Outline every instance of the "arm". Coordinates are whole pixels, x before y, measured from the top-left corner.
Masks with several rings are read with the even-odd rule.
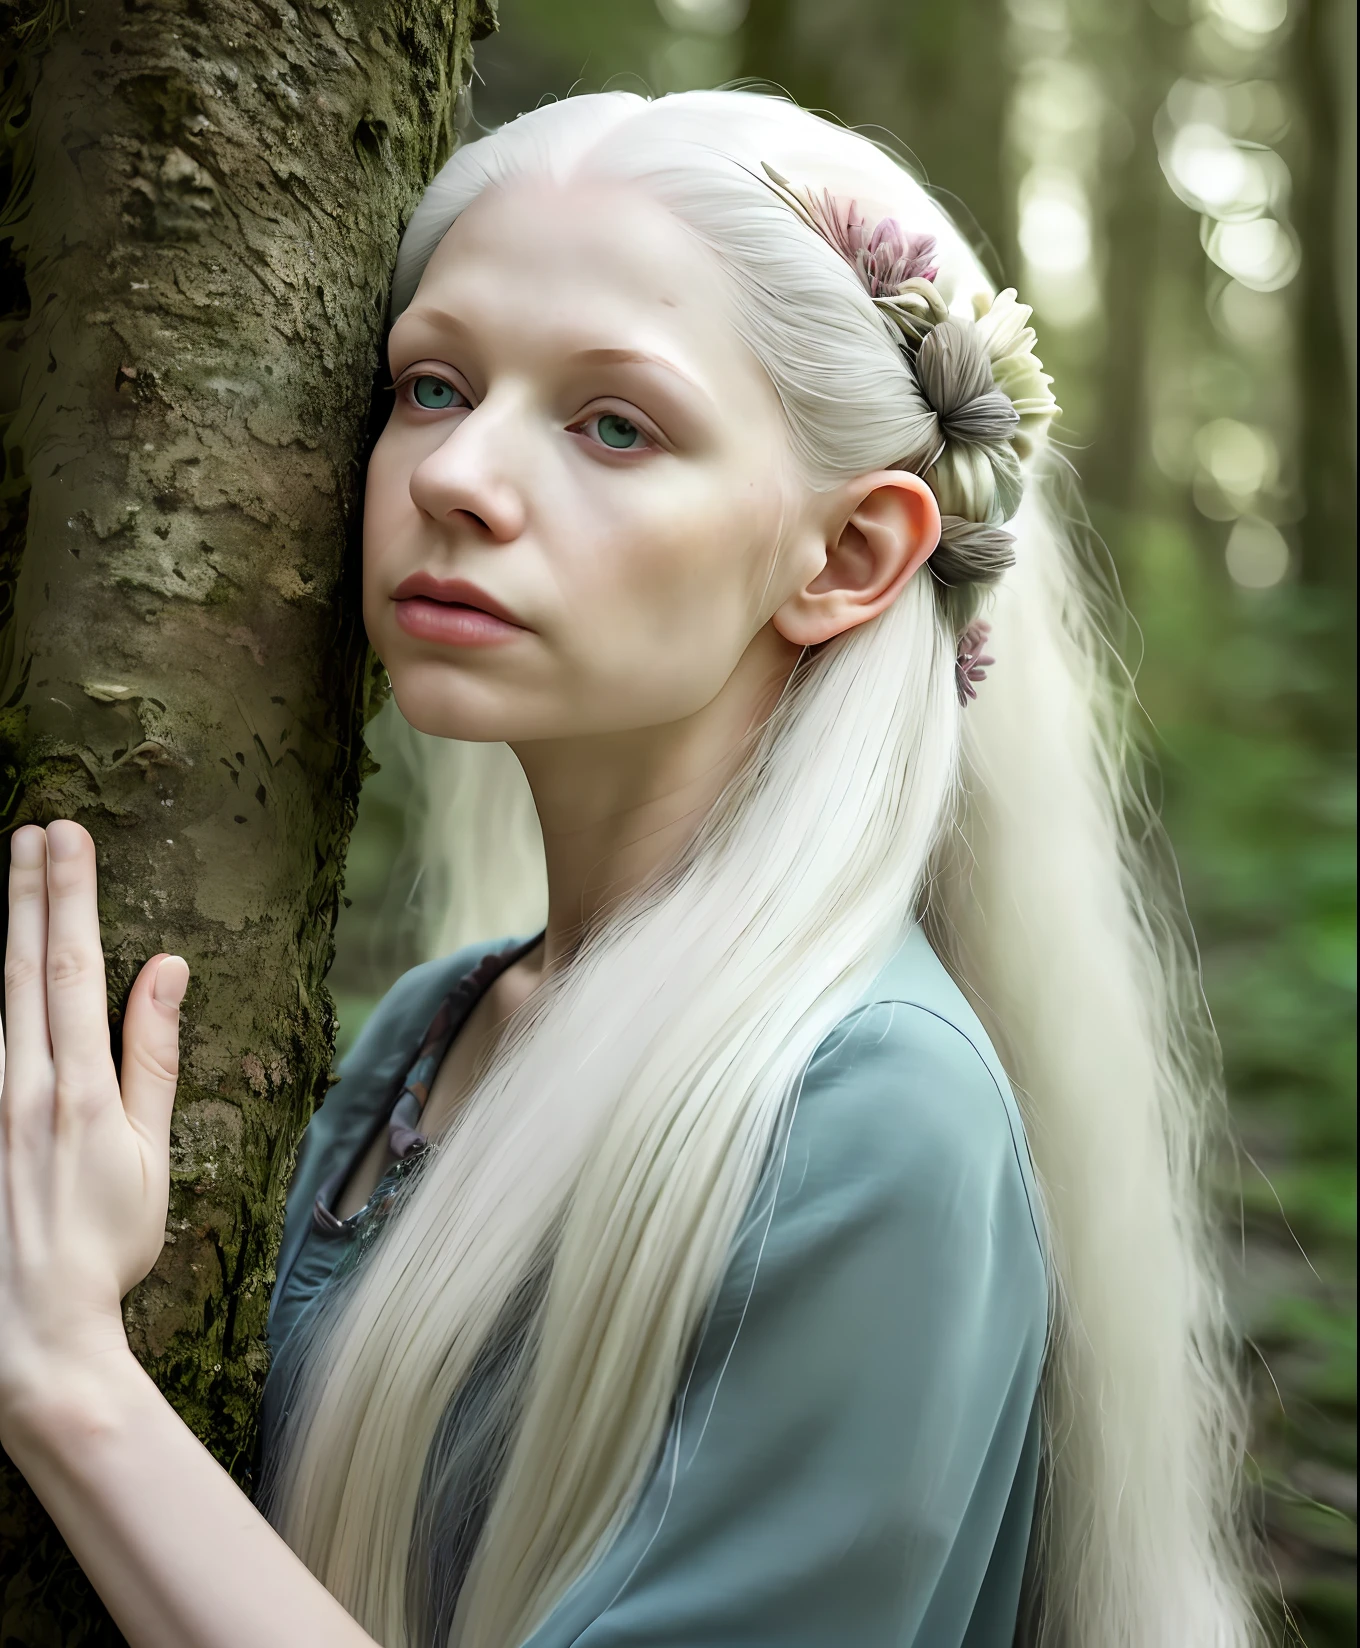
[[[369,1648],[374,1642],[317,1581],[173,1411],[125,1345],[54,1368],[46,1391],[6,1410],[0,1440],[47,1510],[132,1648]]]
[[[0,1054],[0,1441],[48,1510],[132,1648],[360,1648],[372,1642],[291,1552],[173,1412],[132,1356],[123,1331],[119,1300],[151,1267],[162,1243],[167,1205],[169,1128],[178,1061],[178,1017],[189,971],[180,957],[153,957],[135,983],[127,1010],[121,1090],[110,1052],[96,905],[94,844],[78,825],[17,830],[11,848],[10,931],[5,980],[9,1048]]]
[[[1046,1326],[1046,1278],[1006,1101],[980,1056],[959,1030],[917,1007],[887,1002],[865,1009],[814,1060],[805,1082],[771,1218],[751,1217],[737,1246],[680,1412],[643,1500],[615,1543],[531,1638],[527,1648],[693,1648],[874,1648],[1011,1642],[1029,1520],[1037,1438],[1035,1399]]]

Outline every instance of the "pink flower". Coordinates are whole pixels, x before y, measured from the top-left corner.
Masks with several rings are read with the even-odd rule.
[[[983,652],[990,634],[990,625],[983,621],[976,621],[966,629],[960,639],[955,665],[956,684],[960,705],[964,706],[977,696],[975,685],[986,679],[986,667],[995,664],[995,658]]]
[[[854,200],[839,201],[824,189],[819,198],[809,194],[804,200],[814,226],[856,271],[872,297],[893,296],[908,279],[918,278],[933,281],[939,270],[933,262],[936,244],[933,235],[909,232],[896,218],[885,217],[870,231]]]

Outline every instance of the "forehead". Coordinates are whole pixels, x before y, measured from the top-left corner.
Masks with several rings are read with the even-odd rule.
[[[513,315],[522,331],[588,333],[597,343],[603,331],[612,344],[649,345],[665,341],[691,355],[731,357],[734,346],[729,290],[717,258],[668,211],[636,185],[582,180],[567,182],[528,178],[488,188],[457,218],[428,263],[412,306],[444,309],[473,326]]]

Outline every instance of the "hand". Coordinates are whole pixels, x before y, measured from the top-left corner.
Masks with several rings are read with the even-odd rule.
[[[124,1026],[121,1091],[111,1054],[96,896],[96,856],[90,834],[72,821],[16,830],[11,843],[10,921],[5,973],[7,1048],[0,1037],[0,1410],[37,1393],[61,1367],[127,1350],[119,1301],[148,1272],[163,1244],[169,1185],[169,1128],[177,1077],[179,1008],[190,974],[182,957],[158,955],[142,968],[131,993]]]

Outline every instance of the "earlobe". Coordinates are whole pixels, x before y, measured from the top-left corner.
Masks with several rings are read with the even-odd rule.
[[[903,471],[884,471],[861,477],[841,493],[825,539],[825,564],[809,583],[783,604],[772,619],[777,632],[798,646],[817,645],[886,611],[937,546],[940,534],[940,513],[933,493],[922,477]]]

